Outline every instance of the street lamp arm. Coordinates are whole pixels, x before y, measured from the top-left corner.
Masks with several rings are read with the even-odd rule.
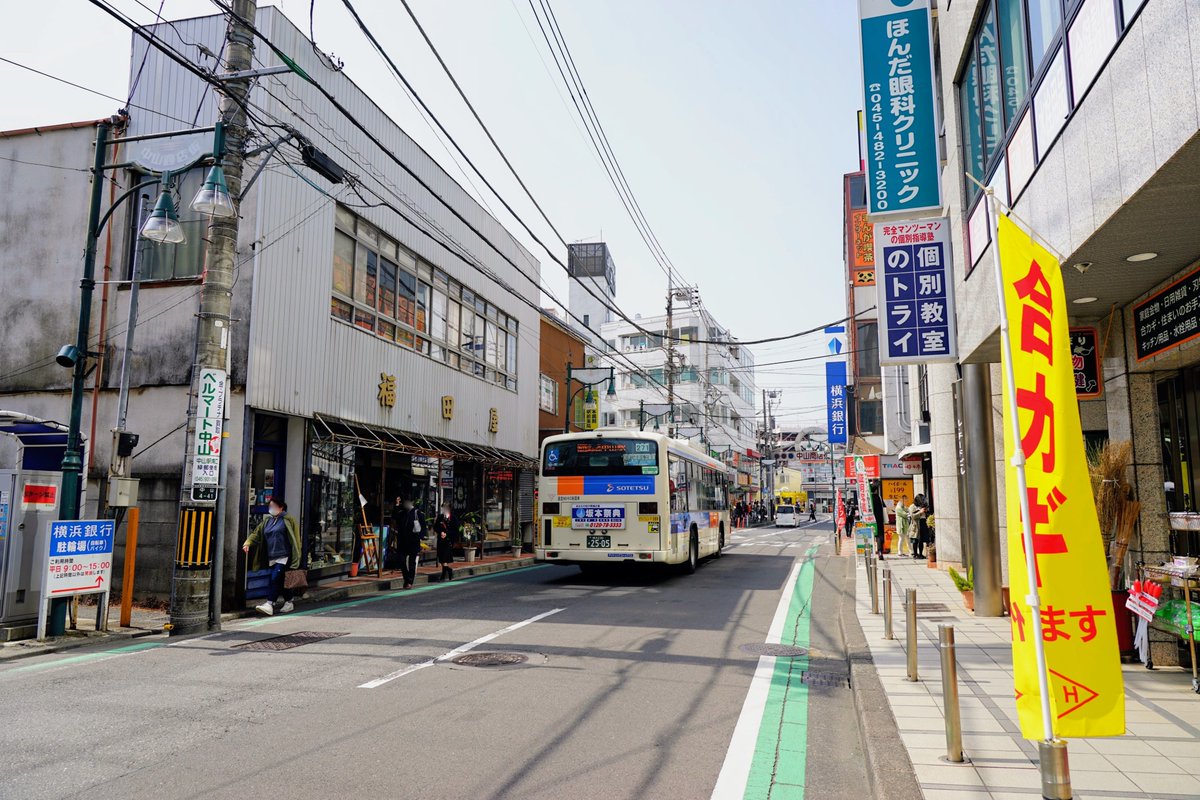
[[[94,237],[98,237],[112,215],[123,202],[139,190],[151,186],[160,184],[162,181],[162,177],[157,177],[138,184],[129,189],[116,198],[107,210],[99,220],[92,234]]]

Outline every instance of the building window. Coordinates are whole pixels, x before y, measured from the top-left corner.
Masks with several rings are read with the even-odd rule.
[[[372,225],[339,205],[336,210],[332,272],[331,316],[405,348],[440,361],[450,367],[516,392],[518,321],[410,252]]]
[[[857,377],[880,377],[881,373],[879,357],[878,322],[857,322],[855,339],[856,349],[855,357],[856,373]]]
[[[968,42],[963,72],[956,83],[964,169],[975,180],[998,187],[1002,202],[1013,202],[1058,136],[1065,122],[1104,64],[1123,31],[1132,21],[1127,8],[1139,5],[1133,0],[1123,0],[1124,14],[1118,14],[1113,0],[991,0],[985,3],[978,27]],[[981,193],[973,182],[966,179],[964,188],[969,212]],[[1016,179],[1007,181],[1003,170],[1007,153],[1008,163],[1017,167]]]
[[[558,384],[553,378],[544,374],[540,374],[539,379],[539,407],[541,410],[551,414],[557,414]]]
[[[583,320],[583,324],[585,328],[590,328],[590,315],[584,314],[582,318]]]
[[[882,414],[882,400],[863,400],[858,403],[858,435],[864,435],[879,434],[883,433]]]
[[[130,214],[130,246],[125,278],[132,279],[135,267],[140,281],[158,281],[192,279],[200,276],[203,271],[209,217],[191,210],[190,202],[202,185],[206,169],[195,168],[174,177],[175,184],[172,193],[186,239],[183,244],[162,244],[141,238],[139,231],[154,209],[160,190],[158,185],[146,187],[133,199],[134,213]],[[134,184],[147,180],[148,175],[132,171],[129,178]]]

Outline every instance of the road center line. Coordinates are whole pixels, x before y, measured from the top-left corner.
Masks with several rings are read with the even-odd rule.
[[[358,688],[371,689],[376,688],[406,675],[431,666],[443,661],[448,661],[496,638],[526,626],[564,610],[563,608],[556,608],[511,625],[460,646],[438,657],[406,667],[382,677],[360,685]]]
[[[766,705],[776,662],[776,657],[760,656],[717,781],[711,796],[712,800],[739,800],[743,798],[757,743],[760,725]],[[780,642],[798,580],[804,561],[798,559],[788,576],[765,642],[774,645]]]

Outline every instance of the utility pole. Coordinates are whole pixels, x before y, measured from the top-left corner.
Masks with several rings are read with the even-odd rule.
[[[228,388],[228,358],[231,341],[230,318],[234,268],[239,228],[239,209],[247,125],[245,105],[250,85],[250,77],[226,79],[219,103],[219,122],[223,123],[227,141],[223,157],[219,141],[214,153],[224,170],[229,193],[234,202],[235,214],[228,216],[213,215],[208,225],[204,275],[198,316],[195,361],[192,369],[186,441],[188,455],[184,465],[180,521],[181,529],[186,516],[201,530],[211,530],[211,562],[190,563],[180,551],[176,555],[171,598],[171,635],[179,635],[220,628],[223,576],[225,485],[224,441],[219,442],[216,492],[197,491],[191,457],[196,451],[201,371],[216,371],[225,376],[220,391]],[[225,75],[253,69],[253,32],[241,20],[254,24],[257,0],[232,0],[225,40]]]
[[[667,399],[670,409],[668,415],[668,425],[667,436],[674,437],[674,411],[675,398],[674,393],[674,383],[675,351],[673,333],[673,299],[674,293],[672,276],[668,270],[668,289],[666,299],[666,348],[667,357],[666,361],[668,398]]]

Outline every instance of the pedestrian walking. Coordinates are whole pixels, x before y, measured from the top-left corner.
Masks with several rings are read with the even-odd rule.
[[[886,531],[886,524],[887,518],[879,484],[877,481],[872,481],[869,488],[871,508],[875,519],[875,531],[876,553],[878,559],[883,560],[885,555]]]
[[[911,514],[908,503],[908,495],[902,495],[895,504],[895,512],[897,523],[897,531],[898,543],[897,548],[898,554],[912,556],[913,550],[910,540],[913,528]]]
[[[810,501],[808,505],[809,505],[809,521],[816,521],[816,506],[814,501]]]
[[[917,494],[910,508],[911,516],[916,528],[916,536],[913,542],[914,552],[913,559],[926,559],[924,552],[925,546],[928,541],[928,524],[927,520],[929,509],[928,502],[923,494]]]
[[[295,518],[286,514],[287,506],[283,499],[272,496],[268,502],[268,516],[259,523],[243,543],[243,552],[249,555],[251,548],[255,548],[255,554],[247,568],[255,570],[270,569],[268,599],[256,607],[259,612],[271,617],[276,611],[276,605],[282,600],[279,613],[290,613],[294,608],[292,591],[286,584],[286,575],[289,570],[299,570],[301,559],[301,543],[298,524]]]
[[[453,570],[452,566],[454,562],[453,549],[458,542],[458,536],[457,527],[453,522],[449,503],[443,503],[433,526],[434,534],[436,538],[436,552],[437,560],[441,568],[441,580],[445,582],[453,580]]]
[[[856,498],[852,495],[846,502],[845,506],[846,510],[846,527],[845,531],[847,537],[852,538],[855,534],[855,525],[858,514],[858,508]]]
[[[398,498],[400,510],[393,520],[396,549],[401,559],[401,570],[404,582],[404,589],[411,589],[414,582],[423,533],[421,522],[412,501],[406,498]]]

